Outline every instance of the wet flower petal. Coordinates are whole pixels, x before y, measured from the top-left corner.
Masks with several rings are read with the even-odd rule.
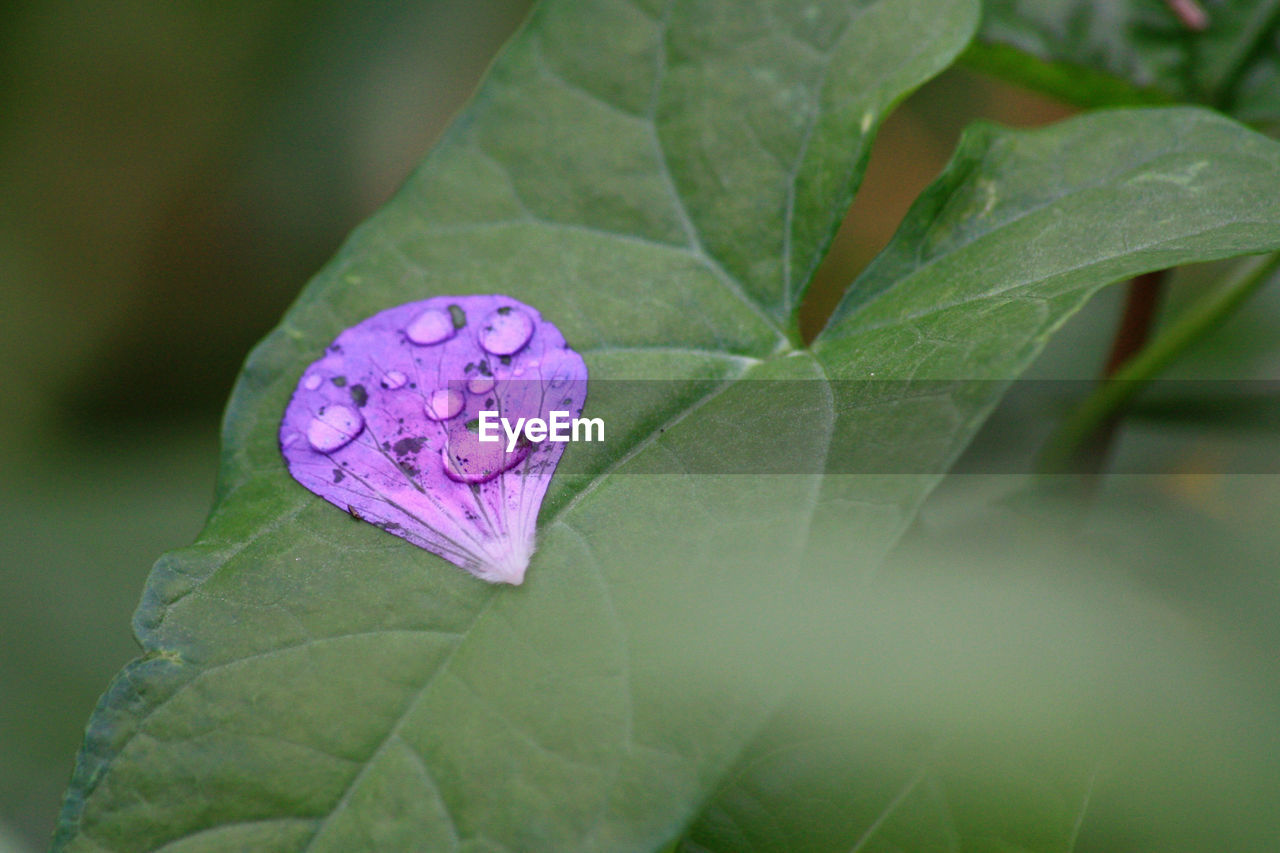
[[[520,584],[534,549],[537,513],[565,444],[548,440],[532,445],[522,439],[508,450],[508,437],[499,430],[499,441],[480,441],[477,424],[481,411],[494,411],[514,425],[517,418],[549,418],[553,410],[579,417],[586,397],[586,368],[580,356],[568,347],[559,331],[531,307],[499,294],[432,298],[383,311],[340,333],[321,358],[305,369],[288,405],[280,429],[280,447],[292,476],[311,491],[355,517],[444,557],[486,581]]]

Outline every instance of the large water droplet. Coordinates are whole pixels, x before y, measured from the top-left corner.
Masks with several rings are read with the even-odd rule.
[[[534,322],[527,314],[515,308],[503,307],[494,311],[487,316],[478,337],[478,341],[483,349],[492,354],[502,356],[512,355],[522,349],[528,342],[534,332]]]
[[[355,409],[340,405],[327,406],[311,420],[306,431],[308,441],[313,449],[322,453],[331,453],[346,445],[359,435],[364,426],[363,416]]]
[[[381,386],[389,390],[395,390],[403,387],[408,381],[408,377],[403,372],[396,370],[390,370],[382,375]]]
[[[450,419],[458,415],[465,405],[465,399],[462,393],[452,388],[435,390],[428,396],[424,406],[424,410],[428,418],[435,421],[442,421]]]
[[[487,482],[520,463],[527,457],[530,447],[521,441],[510,454],[505,451],[505,438],[488,442],[480,441],[478,434],[464,427],[451,429],[446,445],[441,452],[445,473],[452,480],[474,484]]]
[[[440,343],[452,337],[456,331],[450,311],[438,309],[428,309],[417,316],[405,329],[406,337],[412,342],[419,345],[431,345]]]
[[[307,376],[303,381],[302,386],[307,390],[313,391],[319,388],[323,381],[322,376],[318,373],[314,373]]]
[[[491,376],[478,376],[470,379],[466,385],[467,389],[470,393],[478,395],[487,393],[495,386],[495,379]]]

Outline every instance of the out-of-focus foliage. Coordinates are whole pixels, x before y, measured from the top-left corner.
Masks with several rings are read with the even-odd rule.
[[[1219,108],[1249,123],[1270,126],[1280,125],[1280,1],[1171,3],[1160,0],[987,0],[981,33],[967,56],[973,65],[1039,88],[1083,106],[1117,105],[1186,100]],[[1174,10],[1179,4],[1199,8],[1204,14],[1204,27],[1192,26]]]

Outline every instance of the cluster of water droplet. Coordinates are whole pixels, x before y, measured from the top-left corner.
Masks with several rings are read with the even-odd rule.
[[[481,441],[474,427],[479,410],[498,410],[513,417],[546,417],[549,387],[579,378],[580,392],[553,396],[579,413],[585,397],[585,366],[554,329],[529,308],[502,296],[435,298],[382,312],[345,331],[303,375],[281,426],[281,446],[293,476],[313,491],[359,517],[429,549],[488,579],[518,582],[513,553],[530,554],[536,510],[563,447],[531,447],[524,441],[509,451],[505,441]],[[520,465],[519,477],[501,476]],[[468,315],[484,317],[479,323],[469,322]]]
[[[535,325],[532,317],[518,308],[503,306],[491,312],[485,319],[476,337],[477,343],[487,353],[502,358],[509,358],[525,347],[533,336]],[[341,404],[320,406],[307,428],[306,437],[314,451],[331,454],[356,438],[364,428],[364,419],[357,409]],[[464,391],[474,395],[488,394],[498,382],[485,363],[482,369],[486,371],[459,382],[451,382],[461,387],[439,387],[425,393],[423,410],[430,421],[443,422],[456,418],[467,406]],[[404,339],[414,346],[429,347],[442,344],[454,337],[466,324],[465,315],[460,309],[450,311],[430,307],[417,315],[404,329]],[[379,384],[383,390],[399,390],[409,384],[409,377],[401,370],[391,369],[381,373]],[[318,371],[307,374],[302,383],[304,390],[316,391],[323,385],[324,377]],[[526,373],[522,364],[511,371],[511,376],[522,377]],[[536,369],[538,362],[534,361],[529,366]]]

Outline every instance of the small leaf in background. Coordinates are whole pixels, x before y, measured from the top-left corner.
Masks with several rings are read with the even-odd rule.
[[[581,414],[586,392],[586,366],[557,330],[530,307],[503,295],[441,296],[385,310],[344,331],[303,374],[287,408],[280,430],[280,445],[292,475],[308,489],[354,516],[441,556],[484,580],[520,584],[533,551],[538,509],[565,445],[551,436],[535,446],[489,429],[490,441],[481,432],[486,411],[516,426],[534,417],[551,423],[553,411],[565,419]]]
[[[1280,90],[1275,84],[1277,77],[1276,44],[1280,2],[1273,0],[1249,3],[1198,3],[1202,19],[1190,8],[1194,4],[1115,0],[989,0],[984,6],[984,19],[979,34],[965,58],[971,65],[1062,98],[1080,106],[1125,105],[1179,101],[1209,105],[1255,125],[1273,127],[1280,123]]]

